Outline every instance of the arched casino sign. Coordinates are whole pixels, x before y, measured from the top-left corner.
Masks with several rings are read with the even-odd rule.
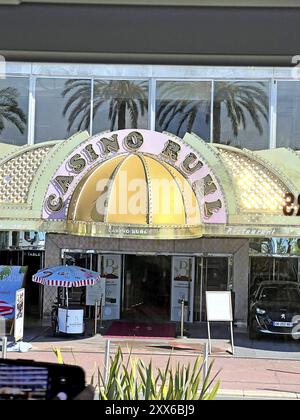
[[[63,224],[65,233],[93,236],[156,238],[160,239],[197,237],[202,236],[206,226],[227,225],[227,206],[220,181],[202,154],[185,141],[169,134],[142,130],[122,130],[96,135],[81,143],[66,156],[53,175],[44,197],[42,218],[47,223],[60,229]]]
[[[186,134],[182,139],[167,133],[160,133],[144,130],[123,130],[103,133],[90,137],[87,132],[77,133],[67,140],[53,141],[20,147],[0,144],[0,231],[28,231],[100,237],[168,239],[202,237],[267,237],[300,238],[300,199],[300,154],[290,149],[275,149],[255,152],[218,144],[206,143],[194,134]]]

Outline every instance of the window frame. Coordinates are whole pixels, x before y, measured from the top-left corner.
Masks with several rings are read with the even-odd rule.
[[[214,94],[214,83],[221,80],[250,81],[266,81],[270,83],[270,99],[269,110],[270,114],[269,129],[270,133],[269,148],[276,148],[277,134],[277,93],[279,81],[295,81],[294,73],[295,67],[284,68],[278,67],[238,67],[194,66],[142,65],[100,64],[56,63],[37,63],[7,62],[7,77],[29,77],[28,140],[27,144],[34,145],[35,128],[36,82],[37,78],[87,79],[91,80],[93,90],[93,83],[95,79],[112,80],[149,80],[149,91],[148,128],[155,131],[156,105],[156,89],[158,81],[203,81],[212,83],[212,97]],[[213,141],[213,115],[211,111],[211,141]],[[90,134],[93,127],[91,114],[91,121]],[[91,105],[93,100],[93,91],[91,97]]]
[[[30,102],[31,88],[31,75],[29,74],[25,74],[15,73],[17,74],[11,73],[13,74],[6,74],[4,80],[11,78],[26,79],[28,79],[28,106],[27,113],[28,111],[27,120],[27,143],[26,143],[22,145],[16,145],[14,146],[23,147],[31,144],[29,141],[30,137],[29,134],[29,130],[31,118],[31,110],[30,106],[31,106]],[[0,144],[1,142],[1,137],[0,139]],[[2,77],[0,80],[3,79]]]

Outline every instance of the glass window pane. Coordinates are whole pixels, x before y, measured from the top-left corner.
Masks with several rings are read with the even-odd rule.
[[[215,83],[214,100],[214,142],[241,148],[246,148],[250,150],[254,150],[269,149],[269,82],[251,82],[245,81],[241,82],[233,81],[220,81]]]
[[[277,281],[289,281],[298,282],[298,258],[276,258],[275,261],[275,276]]]
[[[27,125],[28,115],[29,93],[29,79],[27,78],[8,77],[8,78],[0,80],[0,142],[19,146],[27,144]]]
[[[0,234],[0,249],[3,249],[8,248],[9,244],[9,232],[5,231],[1,231]]]
[[[67,79],[54,79],[42,78],[37,80],[36,85],[36,112],[35,135],[35,143],[51,140],[62,140],[67,138],[79,131],[90,129],[91,86],[91,80]]]
[[[252,257],[251,260],[250,284],[250,296],[253,296],[256,292],[261,282],[266,281],[273,281],[274,271],[273,258],[267,257]]]
[[[187,82],[169,81],[167,82],[157,82],[156,117],[156,130],[161,132],[166,131],[182,137],[188,132],[194,133],[206,141],[210,141],[211,99],[211,82]]]
[[[300,111],[300,81],[291,81],[289,82],[278,82],[277,125],[277,147],[288,147],[296,150],[300,150],[300,117],[299,119]]]
[[[147,81],[123,80],[95,80],[94,85],[94,105],[93,128],[93,134],[108,130],[112,131],[128,128],[148,129],[148,93],[149,85]]]

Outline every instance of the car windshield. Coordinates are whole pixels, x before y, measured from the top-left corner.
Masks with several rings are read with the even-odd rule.
[[[298,287],[274,286],[263,287],[260,293],[260,301],[279,302],[300,302],[300,291]]]

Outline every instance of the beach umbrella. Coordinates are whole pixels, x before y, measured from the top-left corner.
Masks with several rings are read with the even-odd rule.
[[[37,272],[33,277],[33,282],[35,282],[47,286],[68,288],[75,287],[94,286],[101,278],[100,274],[80,267],[74,266],[59,266],[57,267],[43,269]]]
[[[66,294],[67,308],[69,303],[68,288],[76,287],[75,288],[88,286],[92,286],[101,280],[100,274],[80,267],[74,266],[60,266],[56,267],[39,270],[32,278],[33,282],[41,284],[45,286],[66,288]]]

